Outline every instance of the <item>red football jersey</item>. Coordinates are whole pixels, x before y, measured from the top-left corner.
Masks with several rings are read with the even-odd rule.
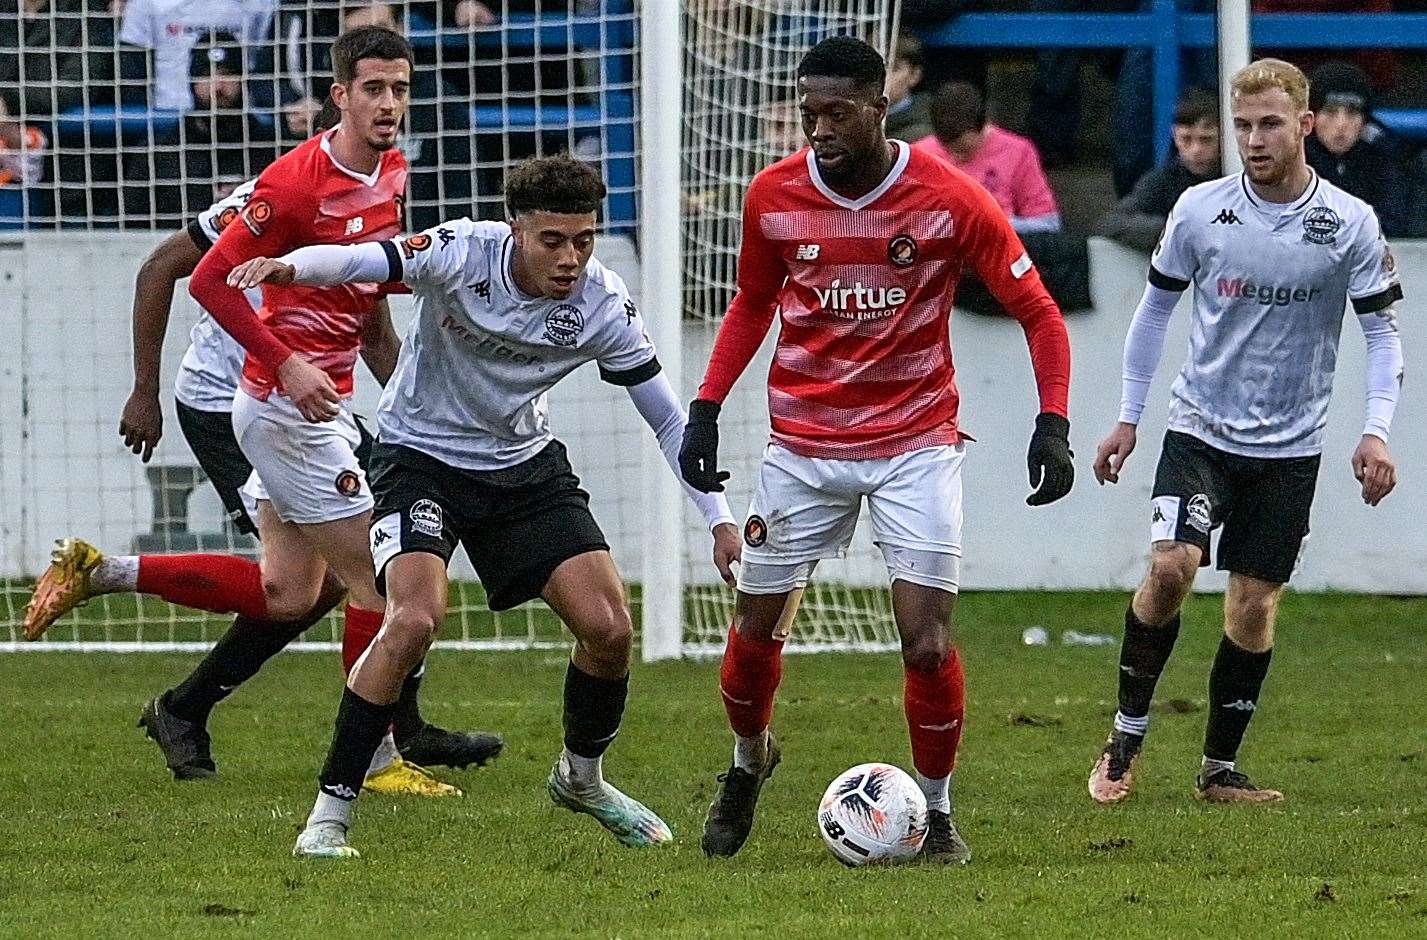
[[[243,224],[229,224],[214,247],[231,267],[257,256],[278,257],[300,246],[316,244],[350,244],[391,238],[403,229],[402,208],[407,176],[407,162],[396,147],[383,153],[377,170],[365,176],[340,165],[331,154],[329,139],[336,129],[317,135],[271,164],[261,175],[240,217]],[[263,285],[263,304],[258,315],[273,335],[290,349],[329,374],[343,397],[352,394],[354,366],[360,350],[362,326],[383,294],[378,285],[348,285],[333,287],[283,286]],[[246,392],[263,401],[278,383],[271,370],[251,354],[246,358],[241,383]]]
[[[949,323],[952,302],[963,265],[970,265],[1027,332],[1043,410],[1066,414],[1070,350],[1062,317],[1007,219],[990,195],[965,174],[896,140],[896,155],[891,172],[879,186],[855,201],[837,194],[821,180],[812,152],[806,149],[761,171],[746,193],[737,293],[722,325],[699,397],[721,402],[760,344],[777,310],[782,327],[769,377],[769,406],[773,441],[797,453],[818,458],[876,459],[961,440]]]

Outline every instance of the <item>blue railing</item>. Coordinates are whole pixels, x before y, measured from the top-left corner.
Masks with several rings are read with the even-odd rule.
[[[1148,47],[1152,54],[1154,135],[1157,159],[1164,159],[1170,146],[1172,117],[1181,82],[1181,51],[1214,47],[1217,43],[1216,17],[1210,13],[1179,13],[1174,0],[1153,0],[1145,12],[1129,14],[1037,13],[966,13],[922,37],[931,47],[1110,48]],[[1284,49],[1427,48],[1427,14],[1280,14],[1256,14],[1251,21],[1251,41],[1256,47]],[[1384,124],[1405,136],[1427,137],[1427,113],[1406,109],[1376,112]]]

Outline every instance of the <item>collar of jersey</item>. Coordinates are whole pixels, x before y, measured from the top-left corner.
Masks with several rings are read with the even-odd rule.
[[[376,185],[379,180],[384,160],[380,154],[377,166],[371,174],[362,174],[345,166],[336,158],[331,149],[330,138],[340,125],[340,124],[328,131],[322,136],[319,145],[331,162],[338,170],[370,187]]]
[[[528,295],[516,284],[512,269],[513,257],[513,235],[507,235],[501,247],[500,271],[502,279],[508,295],[521,306],[528,306],[547,302],[550,298]],[[571,295],[573,297],[578,294],[583,282],[584,274],[576,283]]]
[[[1240,174],[1241,189],[1252,207],[1268,216],[1279,217],[1297,212],[1305,208],[1318,192],[1320,179],[1316,171],[1310,166],[1311,180],[1303,195],[1290,204],[1272,203],[1255,196],[1245,171]]]
[[[806,163],[811,180],[815,188],[829,200],[840,207],[856,211],[868,206],[882,196],[897,182],[909,161],[910,153],[909,145],[899,140],[889,141],[897,148],[898,154],[890,171],[880,184],[856,200],[851,200],[837,193],[825,184],[818,169],[814,152],[810,147],[806,154]]]

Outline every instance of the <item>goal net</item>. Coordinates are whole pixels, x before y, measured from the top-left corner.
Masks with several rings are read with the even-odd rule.
[[[311,134],[330,79],[330,42],[345,28],[365,23],[392,24],[410,36],[418,58],[402,148],[411,166],[407,213],[413,229],[451,217],[501,218],[503,173],[523,157],[566,151],[597,164],[609,185],[598,255],[639,291],[641,18],[651,0],[423,0],[239,0],[185,4],[148,0],[21,0],[18,18],[0,29],[0,297],[14,314],[0,320],[0,532],[0,649],[170,650],[203,648],[226,629],[228,619],[129,595],[103,596],[55,625],[40,645],[19,641],[24,605],[57,537],[79,536],[112,553],[227,551],[256,555],[257,544],[234,529],[179,429],[172,385],[200,312],[178,283],[158,387],[165,435],[148,464],[126,451],[116,429],[133,384],[129,315],[136,275],[147,253],[229,190]],[[742,189],[757,170],[797,146],[792,75],[800,54],[825,35],[854,32],[886,50],[895,17],[894,0],[685,0],[682,19],[683,123],[682,219],[668,219],[669,238],[681,239],[684,273],[682,349],[661,349],[692,393],[732,287]],[[650,474],[668,474],[624,391],[602,384],[592,366],[571,376],[551,394],[550,417],[587,489],[629,588],[637,621],[644,607],[642,573],[664,564],[678,567],[683,603],[660,630],[679,630],[678,650],[688,654],[721,646],[732,597],[713,575],[709,537],[692,507],[679,500],[684,538],[648,538]],[[795,640],[810,648],[879,647],[894,643],[879,557],[861,537],[846,560],[824,564],[801,609]],[[475,648],[562,647],[569,637],[539,602],[492,615],[470,568],[459,555],[445,641]],[[741,382],[726,412],[724,455],[734,473],[729,502],[741,518],[766,434],[765,355]],[[360,368],[354,411],[371,418],[380,389]],[[333,619],[306,634],[307,644],[331,645],[340,625]],[[403,330],[410,305],[394,297],[393,318]],[[677,311],[645,309],[648,317],[677,317]]]

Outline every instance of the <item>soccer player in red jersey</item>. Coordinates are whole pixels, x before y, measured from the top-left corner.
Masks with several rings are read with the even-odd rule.
[[[279,158],[261,174],[242,211],[192,271],[190,293],[248,353],[233,408],[233,428],[242,452],[254,468],[242,493],[262,538],[262,565],[234,556],[200,554],[105,557],[86,543],[70,540],[37,587],[25,627],[37,634],[62,614],[95,594],[134,589],[194,608],[237,613],[255,620],[296,620],[314,608],[329,570],[348,588],[343,643],[343,663],[349,670],[380,630],[385,606],[376,586],[367,534],[373,499],[355,453],[361,434],[345,403],[352,393],[354,366],[366,336],[387,335],[386,362],[373,365],[382,380],[396,367],[397,343],[389,322],[378,322],[379,285],[356,285],[328,288],[266,285],[261,310],[255,313],[242,291],[226,285],[228,271],[245,260],[310,244],[342,244],[387,239],[401,232],[407,165],[395,143],[409,94],[413,52],[403,36],[389,29],[373,26],[348,31],[331,48],[335,74],[332,96],[342,122]],[[375,789],[443,795],[460,793],[400,759],[392,746],[384,750],[366,784]],[[177,716],[145,714],[150,736],[167,737]],[[420,665],[410,675],[413,693],[421,675]]]
[[[798,65],[798,101],[810,147],[763,170],[747,189],[736,295],[727,312],[690,417],[680,458],[685,480],[704,491],[719,490],[728,473],[717,470],[717,418],[721,404],[779,314],[782,326],[768,383],[772,435],[745,527],[736,608],[721,669],[721,692],[735,737],[734,759],[709,810],[702,845],[708,855],[733,856],[749,836],[759,791],[781,757],[769,727],[788,622],[818,560],[844,552],[866,496],[877,543],[886,561],[904,661],[905,707],[915,768],[930,809],[924,857],[965,864],[971,853],[953,825],[950,786],[964,713],[963,670],[949,631],[959,582],[963,441],[947,322],[962,266],[971,266],[1027,334],[1041,404],[1028,454],[1032,505],[1047,504],[1067,494],[1074,480],[1066,414],[1071,353],[1062,316],[1003,213],[985,190],[950,165],[883,136],[885,62],[871,46],[851,37],[832,37],[816,45]]]

